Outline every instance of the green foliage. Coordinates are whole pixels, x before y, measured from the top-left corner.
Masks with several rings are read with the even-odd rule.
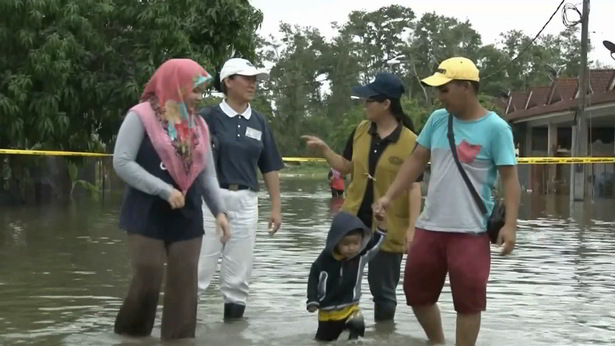
[[[101,190],[99,187],[92,183],[82,179],[78,179],[78,166],[74,163],[70,162],[66,165],[68,165],[68,171],[71,183],[71,187],[69,195],[72,198],[75,187],[78,186],[82,187],[90,193],[90,197],[97,201],[100,198]]]
[[[404,81],[407,91],[402,101],[402,106],[420,132],[431,112],[440,107],[436,90],[424,87],[419,80],[433,73],[441,61],[451,56],[464,56],[476,61],[482,75],[480,100],[486,108],[502,113],[500,99],[511,90],[526,90],[534,86],[551,84],[551,68],[559,69],[559,76],[575,76],[580,64],[578,28],[565,29],[559,36],[546,35],[541,37],[515,62],[511,62],[530,41],[529,37],[517,30],[502,34],[500,43],[483,45],[480,35],[469,22],[428,12],[417,19],[411,8],[393,5],[372,12],[354,11],[350,13],[347,22],[331,24],[338,34],[329,42],[315,29],[308,27],[294,27],[283,23],[280,28],[281,40],[261,39],[259,48],[264,61],[274,64],[270,78],[261,94],[269,101],[271,112],[270,119],[276,140],[284,155],[311,155],[298,137],[303,134],[315,135],[323,139],[337,152],[341,152],[351,132],[365,116],[363,105],[351,99],[351,88],[356,85],[369,82],[378,71],[394,72]],[[386,61],[404,54],[398,64],[389,65]]]
[[[560,76],[576,75],[580,62],[578,28],[565,29],[559,36],[543,35],[515,62],[511,62],[531,40],[520,31],[505,32],[497,44],[483,45],[480,35],[469,22],[432,13],[417,17],[411,8],[398,5],[387,6],[371,12],[352,11],[346,22],[331,24],[337,35],[328,42],[316,28],[295,27],[285,23],[280,24],[281,39],[257,37],[256,32],[264,16],[245,0],[155,0],[145,1],[123,0],[5,0],[0,3],[0,40],[4,48],[0,53],[0,147],[57,149],[62,150],[108,150],[125,112],[137,102],[145,84],[158,65],[171,57],[191,57],[214,73],[228,57],[243,56],[260,65],[273,65],[269,79],[264,81],[252,106],[267,117],[283,155],[305,155],[306,149],[299,137],[304,134],[318,135],[338,151],[342,150],[351,131],[365,117],[363,104],[350,98],[352,86],[369,82],[378,71],[390,71],[399,75],[407,87],[402,106],[420,131],[430,113],[439,106],[435,92],[421,85],[420,80],[431,74],[442,60],[452,56],[465,56],[475,60],[481,69],[481,99],[487,108],[497,109],[499,97],[511,90],[526,90],[538,84],[550,84],[551,67],[559,71]],[[202,106],[220,103],[220,98],[206,97]],[[389,65],[386,61],[404,54],[399,64]]]
[[[0,148],[41,149],[80,151],[109,151],[122,120],[129,108],[137,103],[145,85],[159,64],[170,58],[188,57],[196,60],[211,72],[230,56],[243,56],[254,60],[258,38],[255,33],[262,21],[262,13],[251,6],[247,0],[35,0],[1,0],[0,5],[0,41],[3,48],[0,52]],[[22,163],[18,158],[11,158],[8,165],[13,173],[7,185],[16,184],[18,189],[23,190],[31,162]]]
[[[126,111],[137,102],[144,86],[158,65],[172,57],[190,57],[212,70],[230,56],[239,55],[254,58],[257,39],[255,33],[262,20],[262,13],[251,7],[247,0],[172,0],[144,1],[122,0],[5,0],[0,3],[0,40],[3,46],[0,58],[0,147],[29,148],[38,143],[43,148],[61,150],[91,150],[100,143],[110,143]]]

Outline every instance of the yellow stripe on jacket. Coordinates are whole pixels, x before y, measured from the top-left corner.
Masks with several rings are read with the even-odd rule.
[[[356,305],[351,305],[338,310],[325,311],[321,310],[319,312],[319,321],[339,321],[347,319],[351,315],[356,312],[360,311],[359,305],[355,304]]]

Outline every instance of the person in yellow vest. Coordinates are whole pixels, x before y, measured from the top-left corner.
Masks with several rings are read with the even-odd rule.
[[[351,174],[352,178],[342,209],[355,215],[368,227],[373,229],[375,224],[371,205],[385,193],[397,174],[403,162],[411,153],[415,146],[417,137],[411,120],[403,111],[400,100],[405,90],[403,84],[399,78],[389,73],[379,73],[373,82],[366,85],[353,88],[353,94],[364,100],[368,120],[362,121],[353,131],[348,140],[343,155],[336,154],[322,139],[311,136],[302,136],[306,141],[309,148],[317,150],[327,161],[331,167],[343,174]],[[376,322],[393,320],[397,304],[396,289],[400,279],[401,261],[414,235],[415,222],[420,212],[421,198],[419,179],[386,211],[389,225],[389,236],[376,256],[369,262],[368,273],[368,280],[374,303],[374,317]]]

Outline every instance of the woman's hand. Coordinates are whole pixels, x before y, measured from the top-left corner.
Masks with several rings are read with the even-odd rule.
[[[308,148],[315,150],[321,154],[322,156],[329,147],[324,141],[317,137],[313,136],[312,136],[305,135],[300,138],[306,140],[306,145],[307,143]]]
[[[178,209],[183,207],[185,203],[185,198],[183,194],[179,191],[173,188],[167,200],[170,205],[172,209]]]
[[[216,220],[217,231],[218,230],[220,230],[222,234],[220,240],[223,244],[227,242],[230,237],[231,233],[230,225],[229,224],[228,219],[225,213],[221,212],[217,215]]]
[[[386,209],[390,206],[391,202],[391,199],[387,196],[385,195],[377,200],[376,202],[372,204],[372,210],[377,219],[380,218],[384,218],[386,215]]]
[[[272,210],[272,212],[269,218],[268,227],[268,231],[270,235],[272,235],[276,233],[280,228],[282,220],[281,216],[281,212],[278,210]]]

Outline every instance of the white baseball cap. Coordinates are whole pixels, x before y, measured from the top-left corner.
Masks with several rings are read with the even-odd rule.
[[[245,59],[239,58],[233,58],[226,61],[221,70],[220,75],[220,81],[222,81],[226,78],[233,75],[256,76],[258,80],[266,79],[268,76],[268,72],[263,69],[258,69],[249,61]]]

